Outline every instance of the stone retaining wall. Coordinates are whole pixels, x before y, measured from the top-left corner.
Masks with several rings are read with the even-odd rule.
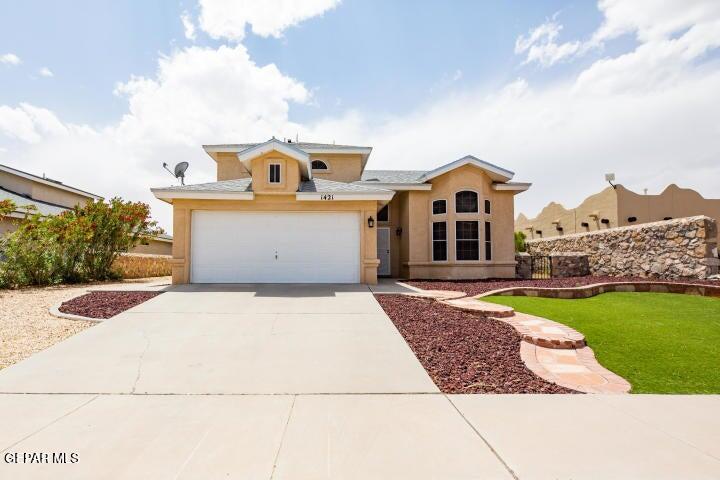
[[[704,279],[718,272],[717,243],[717,226],[713,219],[703,216],[690,217],[584,233],[567,235],[545,239],[535,239],[527,241],[527,250],[532,255],[548,255],[569,252],[580,252],[587,255],[589,273],[598,276],[623,276],[665,278],[671,279],[690,278]]]
[[[141,254],[121,254],[113,264],[113,269],[121,274],[123,278],[127,279],[166,276],[171,275],[171,266],[170,261],[173,257],[165,255]]]
[[[575,252],[569,252],[565,253],[554,253],[550,255],[551,267],[551,273],[553,278],[561,278],[585,276],[589,275],[589,258],[587,254]]]

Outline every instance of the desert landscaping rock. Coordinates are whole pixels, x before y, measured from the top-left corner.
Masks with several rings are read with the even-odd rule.
[[[122,288],[146,284],[156,284],[170,281],[167,277],[136,279],[119,283],[101,283],[28,288],[13,290],[0,290],[0,370],[24,359],[96,324],[96,322],[71,320],[54,317],[49,313],[49,309],[65,300],[86,293],[89,288]]]
[[[144,302],[162,293],[155,291],[94,291],[62,303],[58,310],[64,313],[86,317],[107,319]]]
[[[434,300],[398,295],[375,295],[378,301],[405,339],[440,390],[445,393],[577,393],[572,390],[554,384],[541,379],[527,368],[520,357],[520,336],[511,326],[499,321],[444,305]]]

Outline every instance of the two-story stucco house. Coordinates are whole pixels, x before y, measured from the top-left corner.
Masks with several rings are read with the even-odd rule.
[[[156,197],[173,204],[173,283],[263,283],[268,282],[331,283],[376,283],[378,276],[447,279],[513,277],[515,268],[513,239],[514,195],[527,189],[531,184],[511,182],[514,173],[469,155],[429,171],[364,170],[372,148],[344,145],[284,142],[274,138],[264,143],[203,146],[217,164],[217,182],[151,189]]]

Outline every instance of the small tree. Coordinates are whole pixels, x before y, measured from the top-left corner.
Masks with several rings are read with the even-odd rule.
[[[0,283],[7,285],[25,285],[29,284],[44,285],[61,282],[75,282],[113,278],[112,265],[119,254],[128,251],[147,237],[163,233],[151,219],[149,205],[138,202],[125,202],[118,198],[113,198],[108,202],[94,201],[57,215],[47,217],[37,214],[26,214],[18,229],[3,239],[0,249],[4,261],[0,266]]]
[[[76,208],[75,213],[77,220],[83,222],[83,229],[88,235],[88,247],[84,253],[84,267],[89,277],[98,280],[106,279],[112,276],[111,266],[119,254],[128,251],[146,238],[163,233],[157,226],[157,222],[150,220],[150,209],[147,204],[139,202],[125,202],[116,196],[107,203],[102,201],[92,202],[81,208]]]
[[[514,232],[514,237],[515,251],[516,253],[521,252],[526,252],[526,237],[525,233],[521,231]]]
[[[0,200],[0,217],[9,215],[10,214],[16,209],[16,206],[13,201],[8,199],[3,199],[5,200]]]

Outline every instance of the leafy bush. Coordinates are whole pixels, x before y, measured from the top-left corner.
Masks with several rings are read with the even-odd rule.
[[[514,237],[515,251],[516,253],[521,252],[526,252],[526,237],[525,233],[521,231],[514,232]]]
[[[150,206],[139,202],[125,202],[118,198],[113,198],[109,202],[93,201],[56,216],[46,217],[36,214],[27,214],[17,230],[4,237],[0,246],[0,252],[4,260],[0,265],[0,285],[12,286],[31,285],[45,285],[64,282],[79,282],[93,280],[103,280],[118,277],[111,268],[114,261],[120,253],[126,252],[146,238],[163,232],[150,219]]]

